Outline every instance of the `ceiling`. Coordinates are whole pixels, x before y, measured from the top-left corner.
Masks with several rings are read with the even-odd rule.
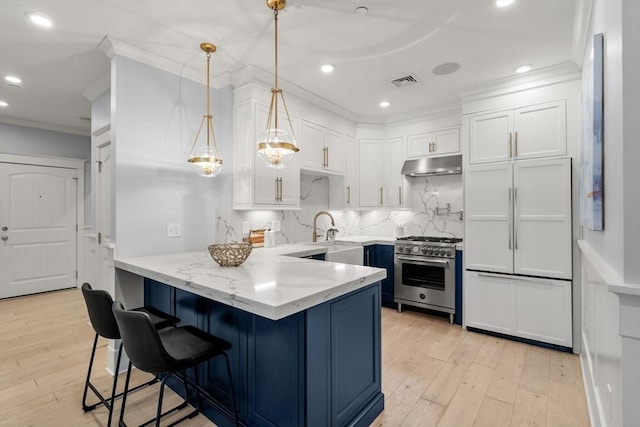
[[[581,3],[576,0],[517,0],[506,8],[497,8],[492,0],[291,0],[279,16],[279,73],[285,94],[288,84],[297,86],[362,119],[381,121],[458,104],[460,94],[481,83],[510,77],[517,66],[528,63],[538,70],[583,57],[576,16]],[[249,65],[271,72],[273,68],[273,14],[261,0],[0,0],[0,98],[10,105],[0,109],[0,121],[83,134],[89,134],[90,101],[86,97],[102,82],[108,82],[109,59],[97,46],[106,36],[115,44],[126,46],[151,62],[165,61],[204,76],[204,55],[198,45],[204,41],[214,42],[219,49],[212,56],[213,82]],[[54,21],[52,29],[34,27],[24,15],[29,11],[39,11]],[[459,71],[446,75],[435,75],[432,71],[437,65],[450,62],[460,63]],[[396,88],[390,81],[411,74],[420,82],[408,87]],[[3,77],[11,73],[23,79],[19,88],[7,84]],[[337,67],[332,74],[323,74],[319,68],[327,62]],[[366,16],[353,13],[358,6],[369,8]],[[378,105],[383,99],[392,104],[385,110]]]

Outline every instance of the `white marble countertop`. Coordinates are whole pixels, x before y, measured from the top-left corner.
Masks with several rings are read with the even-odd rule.
[[[328,262],[299,258],[326,252],[328,248],[319,244],[293,244],[266,248],[255,248],[243,265],[236,267],[221,267],[204,251],[134,257],[115,260],[115,267],[145,277],[155,280],[272,320],[277,320],[379,281],[386,277],[385,269]]]

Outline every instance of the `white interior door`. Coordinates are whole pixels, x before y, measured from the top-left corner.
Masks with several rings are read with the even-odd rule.
[[[98,245],[97,258],[98,266],[97,270],[98,274],[98,283],[92,284],[94,288],[106,290],[113,294],[115,287],[114,281],[113,250],[112,244],[115,243],[113,238],[112,223],[112,150],[110,132],[106,132],[96,137],[96,159],[97,163],[96,186],[96,221],[98,237]]]
[[[77,255],[77,215],[76,211],[77,185],[77,169],[7,163],[0,163],[0,262],[0,298],[17,296],[73,287],[77,285],[76,271]]]

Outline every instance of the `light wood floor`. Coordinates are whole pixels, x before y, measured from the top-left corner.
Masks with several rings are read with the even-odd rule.
[[[412,312],[399,313],[383,308],[383,391],[385,395],[385,410],[374,422],[373,426],[589,426],[588,417],[580,372],[579,360],[576,356],[474,333],[449,325],[445,319]],[[81,408],[82,391],[94,333],[88,322],[85,305],[79,290],[75,289],[0,301],[0,426],[105,426],[107,414],[103,406],[85,414]],[[153,416],[158,385],[130,395],[127,404],[126,421],[131,425],[142,422]],[[104,369],[106,340],[100,339],[92,382],[107,394],[112,380]],[[201,415],[180,425],[186,426],[212,426],[210,422]],[[165,398],[167,408],[179,401],[176,395],[169,391]],[[149,378],[137,371],[131,383]]]

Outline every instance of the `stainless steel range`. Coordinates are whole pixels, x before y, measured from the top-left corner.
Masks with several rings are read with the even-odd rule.
[[[453,317],[455,313],[455,285],[456,279],[455,256],[455,245],[463,239],[422,236],[412,236],[397,239],[394,248],[394,300],[398,305],[398,311],[402,311],[402,303],[443,312],[450,314],[450,322],[453,323]]]

